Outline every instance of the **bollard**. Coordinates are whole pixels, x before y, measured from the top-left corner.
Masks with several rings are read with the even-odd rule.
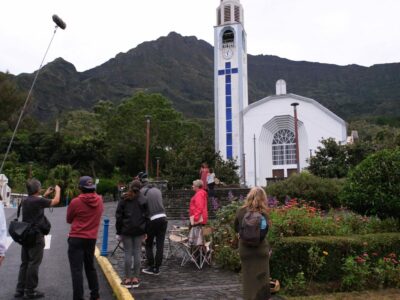
[[[109,220],[106,216],[104,220],[103,238],[101,253],[101,256],[107,256],[108,254],[108,249],[107,251],[108,245],[108,234]]]

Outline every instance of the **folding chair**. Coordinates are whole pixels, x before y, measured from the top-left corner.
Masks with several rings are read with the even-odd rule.
[[[184,256],[181,263],[181,266],[185,265],[189,261],[194,263],[198,269],[202,269],[205,263],[211,265],[212,251],[211,245],[212,245],[211,239],[211,235],[213,231],[211,227],[202,227],[201,229],[202,239],[202,243],[198,245],[191,245],[188,243],[183,243],[182,247],[184,251]]]
[[[168,239],[168,246],[166,250],[165,256],[165,260],[172,256],[177,254],[180,248],[182,248],[177,244],[183,242],[187,242],[188,238],[187,235],[183,234],[188,228],[187,227],[183,227],[175,226],[175,224],[170,231],[169,229],[167,241]]]
[[[170,233],[168,237],[168,246],[166,255],[166,259],[179,253],[181,249],[182,251],[182,245],[183,243],[187,243],[188,239],[186,236],[180,234]]]
[[[202,268],[202,245],[195,246],[191,246],[186,242],[184,243],[180,243],[183,250],[184,255],[181,262],[181,266],[183,266],[188,262],[190,261],[194,263],[197,268],[200,269]]]

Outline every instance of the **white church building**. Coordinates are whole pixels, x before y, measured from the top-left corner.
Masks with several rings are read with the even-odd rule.
[[[246,33],[244,29],[243,8],[239,0],[222,0],[217,10],[217,24],[214,28],[214,72],[215,150],[220,152],[224,159],[237,159],[242,184],[249,186],[265,186],[268,178],[283,178],[308,166],[307,160],[320,145],[321,139],[332,138],[341,143],[346,143],[347,135],[346,122],[313,99],[293,94],[287,93],[286,82],[281,79],[277,80],[276,87],[276,95],[270,96],[248,105],[248,84],[246,38]],[[299,156],[298,163],[296,152],[298,148]],[[297,130],[298,145],[296,145],[296,132]]]

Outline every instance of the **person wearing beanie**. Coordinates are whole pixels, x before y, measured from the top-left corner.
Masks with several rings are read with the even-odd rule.
[[[154,275],[159,275],[160,271],[159,269],[162,263],[165,236],[168,224],[166,213],[163,203],[162,194],[158,188],[149,184],[147,173],[141,171],[138,175],[142,185],[141,192],[145,197],[147,205],[147,213],[149,220],[146,229],[147,238],[145,247],[148,267],[142,270],[143,273]],[[154,239],[156,242],[156,251],[155,256],[153,249]]]
[[[96,186],[90,176],[84,176],[79,179],[79,185],[80,195],[72,200],[68,207],[66,219],[67,223],[71,224],[68,240],[68,256],[70,265],[73,289],[73,300],[79,300],[84,299],[83,272],[83,265],[84,267],[90,291],[90,300],[99,299],[99,286],[97,274],[94,264],[94,260],[95,248],[101,217],[103,213],[103,200],[101,196],[96,193]]]

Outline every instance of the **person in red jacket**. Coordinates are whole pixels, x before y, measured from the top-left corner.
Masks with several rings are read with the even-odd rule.
[[[192,187],[195,193],[195,195],[191,198],[189,211],[190,221],[192,226],[197,225],[205,225],[208,220],[208,212],[207,203],[208,197],[207,193],[203,188],[203,181],[198,179],[198,180],[193,181],[193,185]]]
[[[95,192],[96,188],[92,178],[88,176],[82,176],[79,181],[79,185],[80,195],[72,200],[67,210],[67,223],[71,224],[68,241],[68,256],[70,265],[73,287],[73,300],[84,300],[83,275],[83,265],[84,265],[90,291],[90,300],[99,299],[99,286],[97,274],[94,264],[94,257],[96,241],[101,217],[103,212],[103,202],[102,197]]]

